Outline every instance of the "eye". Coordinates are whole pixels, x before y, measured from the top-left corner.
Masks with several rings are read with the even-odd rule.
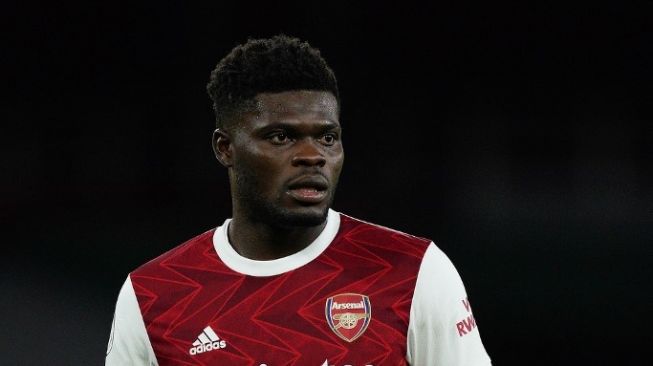
[[[334,133],[330,133],[323,135],[320,140],[323,144],[327,146],[331,146],[334,145],[337,139],[337,135]]]
[[[267,136],[267,138],[271,143],[279,145],[283,145],[289,141],[288,135],[284,132],[283,131],[279,131],[271,134]]]

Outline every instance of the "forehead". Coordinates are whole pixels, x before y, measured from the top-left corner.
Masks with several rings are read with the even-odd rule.
[[[295,115],[313,116],[322,119],[327,119],[337,123],[338,113],[338,104],[336,99],[332,93],[323,91],[311,91],[303,90],[301,91],[291,91],[276,93],[260,93],[255,98],[256,103],[255,112],[257,117],[280,118],[289,117]]]

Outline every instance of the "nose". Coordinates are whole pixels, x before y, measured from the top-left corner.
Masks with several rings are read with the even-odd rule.
[[[316,144],[320,143],[310,139],[303,139],[298,141],[296,145],[296,152],[291,161],[293,166],[317,166],[322,167],[326,164],[326,160],[321,151],[316,145]]]

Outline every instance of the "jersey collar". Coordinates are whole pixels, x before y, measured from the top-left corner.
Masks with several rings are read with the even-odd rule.
[[[225,265],[236,272],[247,275],[261,277],[278,275],[298,268],[307,264],[319,256],[328,246],[335,237],[339,229],[340,223],[340,217],[339,213],[333,210],[329,209],[327,219],[327,223],[321,233],[314,241],[301,251],[285,257],[277,259],[264,261],[253,260],[242,256],[235,251],[229,241],[227,233],[231,219],[227,219],[221,226],[216,229],[213,235],[213,245],[219,257]]]

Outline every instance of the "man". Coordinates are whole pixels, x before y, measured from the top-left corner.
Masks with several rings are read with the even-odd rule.
[[[217,228],[196,237],[131,272],[118,297],[106,361],[106,365],[355,365],[489,365],[460,277],[447,257],[431,241],[358,220],[330,209],[344,158],[339,113],[339,95],[335,76],[317,50],[293,37],[277,36],[270,39],[252,40],[233,49],[213,70],[208,87],[217,119],[212,143],[218,161],[228,169],[234,215]]]

